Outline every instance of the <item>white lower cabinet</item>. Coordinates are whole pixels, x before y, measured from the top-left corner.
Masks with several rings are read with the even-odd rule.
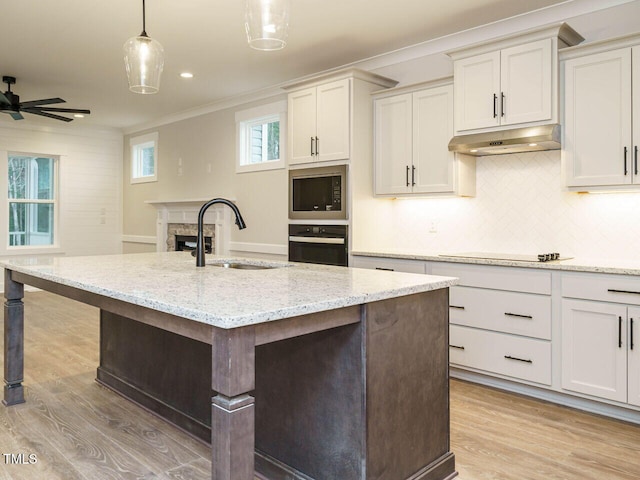
[[[626,338],[627,310],[626,306],[589,301],[564,299],[563,303],[562,316],[562,388],[617,401],[623,402],[627,401],[627,361]]]
[[[524,337],[450,324],[450,364],[481,370],[546,385],[551,385],[551,343],[546,341]]]
[[[638,318],[640,320],[640,308],[623,305],[581,300],[563,299],[562,304],[562,388],[606,399],[640,406],[640,361],[633,335],[637,333]]]
[[[529,382],[550,386],[552,381],[551,360],[551,273],[516,268],[473,265],[436,263],[431,268],[432,274],[459,277],[459,285],[450,288],[450,365],[508,377],[514,380]]]
[[[562,388],[605,399],[640,406],[640,355],[638,343],[640,319],[640,280],[637,276],[567,273],[562,277]]]

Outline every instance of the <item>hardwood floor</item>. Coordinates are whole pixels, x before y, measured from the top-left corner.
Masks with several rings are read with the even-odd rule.
[[[197,480],[210,478],[209,448],[128,401],[95,383],[95,369],[98,363],[98,310],[42,291],[25,295],[25,386],[27,403],[8,408],[0,406],[0,480],[149,479],[170,480]],[[461,480],[524,480],[528,479],[601,480],[636,480],[640,478],[640,427],[468,383],[452,380],[451,387],[452,446]]]

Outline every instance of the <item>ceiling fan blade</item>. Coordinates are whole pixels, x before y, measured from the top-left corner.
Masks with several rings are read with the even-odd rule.
[[[0,104],[9,105],[11,105],[10,101],[7,98],[1,91],[0,94]]]
[[[90,114],[90,110],[82,109],[72,109],[62,108],[36,107],[29,107],[25,108],[22,108],[22,110],[27,110],[27,108],[31,110],[44,111],[55,112],[78,113],[86,114]]]
[[[50,98],[48,99],[44,99],[31,101],[23,102],[20,104],[21,108],[28,108],[41,105],[53,104],[62,103],[66,103],[64,99],[58,98]]]
[[[65,122],[69,122],[73,121],[73,119],[64,117],[59,115],[56,115],[41,111],[38,109],[31,108],[27,109],[23,109],[23,111],[32,114],[43,116],[45,117],[63,121]]]
[[[9,112],[9,113],[14,120],[20,120],[24,119],[24,118],[21,113],[17,112]]]

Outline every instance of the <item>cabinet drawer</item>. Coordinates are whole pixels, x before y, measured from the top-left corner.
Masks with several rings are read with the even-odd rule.
[[[433,263],[431,270],[432,275],[452,276],[460,278],[459,285],[492,289],[543,294],[549,295],[551,291],[551,272],[532,269],[525,269],[509,267],[501,267],[452,263]]]
[[[353,256],[353,267],[386,270],[411,273],[426,273],[425,262],[418,260],[397,259],[389,258],[375,257]]]
[[[640,305],[640,278],[633,276],[616,275],[594,274],[579,274],[563,273],[561,282],[562,297],[568,297],[627,304]]]
[[[549,296],[456,286],[450,288],[450,323],[455,324],[550,340],[551,336],[551,297]]]
[[[455,366],[468,367],[546,385],[551,385],[551,342],[541,340],[512,336],[507,334],[485,331],[457,325],[450,325],[450,364]]]

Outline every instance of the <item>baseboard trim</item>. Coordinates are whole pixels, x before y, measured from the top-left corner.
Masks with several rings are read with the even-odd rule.
[[[519,383],[453,367],[450,367],[450,377],[459,379],[538,399],[564,406],[636,424],[640,424],[640,411],[628,408],[613,405],[581,397],[575,395]]]
[[[122,235],[121,241],[124,243],[133,243],[148,244],[152,244],[154,245],[158,242],[155,236],[130,235]]]
[[[253,243],[249,242],[230,242],[229,247],[229,251],[245,252],[260,253],[274,255],[281,255],[288,256],[288,246],[280,244]]]

